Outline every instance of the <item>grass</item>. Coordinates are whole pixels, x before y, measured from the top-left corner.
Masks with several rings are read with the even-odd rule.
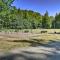
[[[24,47],[35,46],[37,46],[41,44],[46,44],[52,40],[53,41],[60,41],[60,34],[47,34],[55,31],[60,32],[60,29],[56,30],[58,29],[55,30],[51,29],[53,30],[48,29],[50,30],[46,29],[43,29],[48,31],[48,33],[46,33],[40,34],[42,33],[40,33],[42,29],[41,30],[37,29],[34,30],[32,30],[32,33],[28,32],[29,33],[20,33],[22,32],[16,33],[18,32],[14,33],[8,33],[10,34],[6,33],[1,33],[0,31],[0,51],[8,51],[15,48],[19,48],[22,47],[20,48]]]
[[[8,51],[15,48],[28,47],[29,45],[29,43],[23,42],[24,43],[19,42],[18,44],[18,42],[14,42],[4,41],[0,41],[0,52],[5,51],[3,52]]]

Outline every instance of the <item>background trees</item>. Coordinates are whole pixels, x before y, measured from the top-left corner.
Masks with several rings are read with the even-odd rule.
[[[58,14],[56,14],[54,24],[55,24],[55,28],[60,28],[60,13]]]
[[[49,17],[47,10],[43,17],[42,22],[42,28],[51,28],[51,20],[50,15]]]
[[[40,13],[29,10],[24,10],[18,9],[14,6],[11,6],[11,5],[14,0],[0,0],[0,29],[4,29],[2,28],[9,29],[31,29],[44,28],[46,29],[51,28],[60,28],[60,12],[58,15],[57,13],[55,17],[51,16],[50,17],[47,10],[46,13],[43,15],[40,14]]]

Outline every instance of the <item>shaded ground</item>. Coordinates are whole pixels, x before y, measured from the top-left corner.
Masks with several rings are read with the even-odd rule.
[[[13,48],[13,49],[6,53],[4,53],[0,52],[0,60],[60,60],[60,41],[59,43],[60,38],[60,34],[40,34],[26,33],[19,33],[14,32],[10,33],[0,33],[0,50],[1,48],[5,50],[5,49],[9,50],[9,49]],[[21,48],[21,46],[26,46],[29,45],[30,47]],[[46,42],[48,43],[45,43]]]
[[[39,33],[31,33],[17,32],[0,32],[0,52],[3,51],[7,51],[13,48],[13,49],[17,47],[18,48],[24,47],[28,47],[32,46],[33,47],[40,46],[44,44],[49,43],[51,39],[53,41],[60,40],[60,34],[50,34],[44,33],[46,34],[41,33],[43,34]]]
[[[21,48],[17,49],[17,48],[13,50],[12,50],[8,53],[2,54],[1,52],[0,56],[0,60],[60,60],[60,42],[56,41],[53,41],[49,40],[51,41],[47,44],[39,46],[26,48]]]

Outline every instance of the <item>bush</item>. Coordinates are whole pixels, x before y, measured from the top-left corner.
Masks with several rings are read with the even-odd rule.
[[[15,32],[19,32],[19,30],[17,29],[15,29]]]
[[[41,31],[41,33],[47,33],[47,31]]]
[[[55,32],[54,32],[55,34],[57,33]]]
[[[24,33],[28,33],[30,31],[28,30],[24,30]]]

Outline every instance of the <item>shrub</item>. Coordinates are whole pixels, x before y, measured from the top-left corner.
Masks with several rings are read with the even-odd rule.
[[[47,33],[47,31],[41,31],[41,33]]]
[[[15,32],[19,32],[19,30],[17,29],[15,29]]]
[[[30,30],[25,30],[24,33],[28,33],[29,31]]]

